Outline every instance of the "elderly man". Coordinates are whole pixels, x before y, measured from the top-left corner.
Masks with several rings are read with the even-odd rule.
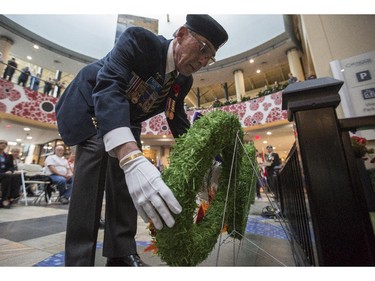
[[[73,173],[69,166],[67,159],[64,158],[64,154],[65,150],[64,146],[59,145],[55,147],[55,155],[50,155],[46,158],[45,163],[45,174],[49,176],[52,183],[56,184],[59,191],[59,202],[63,204],[69,204],[69,199],[71,195],[73,178]]]
[[[103,255],[107,257],[107,266],[141,266],[145,265],[138,256],[134,237],[137,229],[137,211],[146,222],[151,220],[157,229],[162,229],[164,222],[169,228],[174,225],[173,213],[177,214],[181,212],[181,206],[169,188],[163,181],[158,170],[141,154],[140,135],[142,122],[164,111],[170,128],[175,138],[185,133],[190,125],[184,110],[184,99],[193,84],[192,74],[215,60],[216,51],[229,39],[227,33],[218,22],[208,15],[187,15],[185,24],[176,30],[173,40],[168,40],[140,27],[130,27],[121,35],[112,51],[102,59],[85,67],[81,71],[64,92],[56,107],[59,132],[66,144],[77,145],[75,168],[75,179],[68,217],[65,256],[65,265],[94,265],[95,250],[104,185],[106,190],[106,217]]]

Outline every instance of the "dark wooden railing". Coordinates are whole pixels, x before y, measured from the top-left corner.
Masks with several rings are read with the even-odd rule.
[[[375,128],[375,116],[346,119],[338,120],[335,109],[340,102],[339,90],[344,82],[330,78],[321,78],[293,84],[286,88],[283,94],[283,109],[288,110],[288,121],[294,121],[297,134],[296,142],[289,155],[284,166],[279,172],[277,178],[277,195],[280,205],[281,213],[285,218],[289,227],[298,265],[317,266],[364,266],[375,265],[375,238],[369,214],[371,207],[371,198],[367,198],[369,191],[361,176],[351,145],[349,131],[365,128]]]

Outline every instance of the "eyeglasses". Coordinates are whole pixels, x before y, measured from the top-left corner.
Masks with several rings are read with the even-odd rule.
[[[194,33],[190,32],[189,32],[196,41],[201,45],[200,52],[203,57],[207,59],[208,57],[209,61],[209,65],[211,65],[216,62],[216,60],[213,54],[215,54],[214,53],[208,45],[204,42],[198,39]]]

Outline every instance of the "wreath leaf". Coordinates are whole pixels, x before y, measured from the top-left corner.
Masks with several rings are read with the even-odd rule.
[[[175,216],[175,226],[171,228],[165,227],[157,232],[155,238],[155,245],[159,249],[157,253],[169,266],[195,266],[205,260],[216,244],[221,231],[222,226],[225,202],[229,202],[227,206],[235,206],[235,210],[229,211],[225,218],[225,222],[229,227],[229,231],[235,229],[241,234],[232,236],[240,239],[245,229],[249,208],[250,196],[255,196],[255,192],[250,194],[251,187],[255,191],[255,181],[253,184],[251,175],[253,170],[249,168],[251,164],[247,157],[243,157],[243,149],[239,145],[235,146],[237,139],[243,140],[243,132],[237,116],[220,110],[216,110],[206,114],[194,123],[187,133],[177,139],[170,157],[170,166],[162,174],[163,180],[171,189],[182,206],[182,212]],[[194,214],[197,210],[196,197],[203,184],[205,174],[212,165],[213,161],[218,154],[223,159],[222,168],[218,190],[207,211],[202,221],[195,225]],[[251,153],[250,158],[255,160],[255,148],[251,146],[245,151]],[[237,156],[237,160],[232,168],[232,158],[234,152]],[[231,168],[235,175],[229,179]],[[229,197],[227,199],[227,191],[230,187]]]

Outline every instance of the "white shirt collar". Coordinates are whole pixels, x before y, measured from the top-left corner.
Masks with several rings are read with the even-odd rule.
[[[167,74],[175,70],[176,67],[175,66],[173,55],[173,40],[172,40],[169,45],[167,54],[166,69],[166,74]]]

